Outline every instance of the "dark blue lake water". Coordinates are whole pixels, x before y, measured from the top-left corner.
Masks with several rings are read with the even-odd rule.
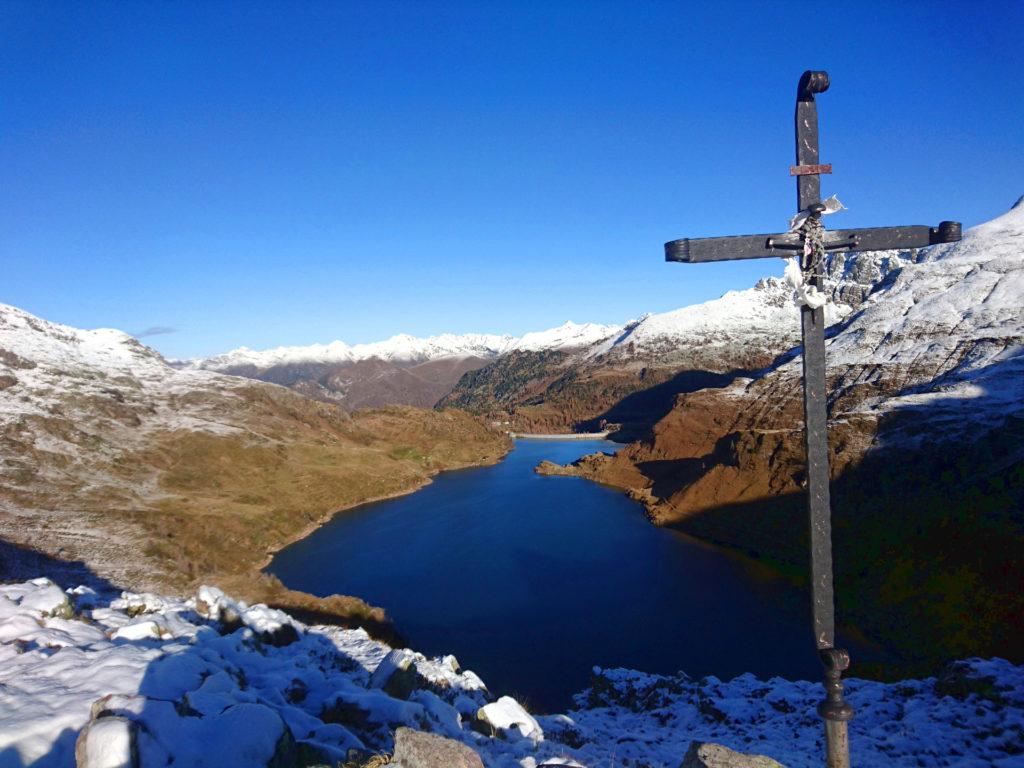
[[[807,595],[728,554],[647,522],[640,506],[619,492],[578,478],[540,477],[532,469],[543,458],[563,464],[598,450],[616,451],[616,445],[602,441],[518,441],[512,453],[497,466],[446,473],[415,494],[346,511],[303,540],[277,554],[269,569],[289,587],[319,595],[354,594],[386,609],[412,647],[429,655],[454,653],[463,667],[479,673],[493,693],[518,695],[538,711],[564,710],[573,694],[586,686],[592,666],[621,666],[655,672],[683,670],[694,677],[713,674],[725,679],[747,671],[763,676],[820,679],[820,667],[813,649]]]

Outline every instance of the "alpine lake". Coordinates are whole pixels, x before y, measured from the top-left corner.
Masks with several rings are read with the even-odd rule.
[[[518,440],[513,451],[498,465],[442,473],[429,486],[409,495],[345,511],[304,539],[279,552],[267,569],[289,587],[322,596],[334,593],[355,595],[386,609],[411,647],[429,656],[453,653],[462,667],[478,673],[495,695],[511,694],[536,712],[563,711],[571,706],[573,694],[587,687],[593,667],[623,667],[657,673],[685,672],[696,679],[711,674],[725,680],[748,671],[760,677],[819,680],[821,672],[812,637],[808,594],[742,558],[646,520],[641,506],[618,491],[577,478],[540,476],[532,470],[543,459],[565,464],[589,453],[616,450],[618,445],[601,440]]]

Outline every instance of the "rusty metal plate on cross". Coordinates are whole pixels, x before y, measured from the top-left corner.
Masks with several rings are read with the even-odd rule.
[[[790,166],[790,176],[798,176],[824,174],[832,174],[832,164],[821,164],[819,165],[808,165]]]

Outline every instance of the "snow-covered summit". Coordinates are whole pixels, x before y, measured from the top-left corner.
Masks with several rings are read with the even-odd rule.
[[[39,365],[49,365],[75,368],[84,367],[102,369],[112,373],[149,374],[162,374],[169,370],[167,364],[159,354],[122,331],[111,329],[84,330],[44,320],[13,306],[0,303],[0,362],[14,361],[18,358]]]
[[[147,398],[204,389],[226,390],[239,386],[233,378],[200,371],[179,371],[169,365],[161,355],[124,332],[112,329],[83,330],[44,320],[13,306],[0,304],[0,423],[22,419],[31,415],[49,417],[58,412],[74,419],[76,407],[88,411],[87,398],[103,398],[126,408]],[[153,416],[152,404],[148,402],[139,411]]]
[[[648,353],[670,352],[693,346],[748,346],[771,342],[772,347],[778,347],[778,336],[789,338],[799,334],[799,312],[790,300],[791,290],[780,278],[769,277],[763,279],[750,289],[726,292],[721,298],[662,313],[649,314],[624,328],[620,335],[595,349],[592,354],[615,353],[641,355]]]
[[[579,324],[569,321],[561,326],[544,331],[527,333],[512,344],[509,348],[521,351],[538,351],[571,349],[586,347],[618,334],[621,330],[621,326],[590,323]]]
[[[669,365],[684,360],[687,364],[716,370],[745,365],[747,361],[765,361],[800,342],[800,311],[792,300],[792,288],[783,278],[769,276],[761,279],[751,288],[727,292],[719,298],[662,313],[648,314],[623,326],[621,333],[596,345],[588,352],[587,357],[610,354],[612,359],[637,358]],[[826,322],[831,325],[848,316],[883,278],[908,260],[908,254],[870,253],[832,257],[827,268],[832,299],[826,306]]]

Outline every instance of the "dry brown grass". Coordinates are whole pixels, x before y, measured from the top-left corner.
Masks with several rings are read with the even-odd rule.
[[[355,760],[351,760],[341,764],[340,768],[381,768],[391,763],[391,756],[386,754],[379,754],[374,756],[364,762]]]

